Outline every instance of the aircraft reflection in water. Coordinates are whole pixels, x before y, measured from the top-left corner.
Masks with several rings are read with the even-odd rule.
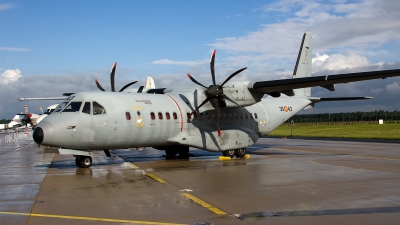
[[[247,68],[243,68],[230,75],[223,83],[216,83],[214,70],[215,50],[213,51],[210,62],[212,83],[209,87],[201,84],[188,74],[189,79],[199,86],[173,88],[169,89],[151,89],[146,92],[156,94],[105,92],[84,92],[73,94],[57,108],[53,114],[42,121],[35,129],[33,135],[35,142],[44,146],[57,147],[61,154],[70,154],[76,156],[76,166],[81,167],[90,167],[92,163],[91,150],[103,150],[110,157],[109,149],[118,149],[144,147],[151,147],[166,151],[167,156],[174,156],[178,154],[184,157],[188,156],[189,146],[205,150],[222,152],[224,156],[237,157],[245,157],[247,147],[252,145],[262,136],[266,135],[303,108],[312,108],[315,103],[326,101],[354,100],[369,99],[368,97],[319,98],[311,96],[311,87],[320,86],[332,91],[336,90],[333,84],[399,76],[400,70],[391,70],[311,77],[312,37],[310,32],[305,32],[300,49],[292,79],[252,82],[230,81],[234,76]],[[265,94],[269,94],[268,98],[262,98]]]

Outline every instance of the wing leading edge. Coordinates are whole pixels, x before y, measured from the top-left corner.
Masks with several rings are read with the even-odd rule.
[[[264,81],[254,82],[248,84],[248,88],[267,94],[274,96],[274,94],[279,93],[290,93],[295,89],[320,86],[329,90],[334,91],[334,84],[353,82],[360,81],[376,79],[384,79],[390,77],[400,76],[400,69],[396,69],[392,70],[375,71],[354,73],[343,74],[322,76],[297,78],[278,80]]]

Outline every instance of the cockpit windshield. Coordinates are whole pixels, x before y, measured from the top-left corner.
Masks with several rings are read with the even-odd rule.
[[[78,112],[80,109],[82,102],[70,102],[70,104],[65,107],[62,111],[63,112]]]
[[[57,108],[53,111],[56,112],[61,112],[61,110],[70,102],[66,101],[61,103],[56,107]]]

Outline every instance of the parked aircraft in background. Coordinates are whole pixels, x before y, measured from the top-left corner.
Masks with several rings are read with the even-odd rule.
[[[5,129],[11,129],[24,128],[28,127],[28,128],[36,126],[39,115],[37,114],[29,113],[28,110],[28,105],[25,105],[24,108],[24,113],[21,112],[21,113],[15,115],[9,124],[0,124],[0,130]]]
[[[203,85],[192,76],[188,74],[188,78],[198,86],[181,87],[158,89],[149,89],[146,93],[160,93],[156,95],[151,95],[132,93],[108,92],[83,92],[73,94],[58,106],[52,115],[44,119],[36,128],[33,133],[33,140],[40,145],[58,148],[61,154],[69,154],[74,156],[77,167],[88,167],[92,165],[91,151],[103,150],[107,156],[111,156],[109,149],[122,149],[144,147],[151,147],[161,150],[165,150],[167,156],[173,157],[177,154],[183,157],[188,157],[189,147],[212,151],[222,152],[224,156],[237,157],[244,157],[246,153],[246,147],[253,145],[262,136],[266,135],[302,109],[313,107],[315,103],[329,101],[355,100],[370,99],[369,97],[357,97],[323,98],[311,96],[311,87],[320,86],[331,91],[335,90],[334,84],[400,76],[400,69],[311,77],[312,43],[312,35],[307,30],[303,37],[292,79],[248,82],[230,80],[246,68],[239,69],[222,82],[216,83],[214,68],[216,50],[212,53],[210,62],[211,76],[212,80],[211,85]],[[265,94],[270,95],[266,98],[262,98]]]
[[[36,124],[38,124],[45,118],[53,112],[58,105],[59,104],[52,104],[54,105],[50,105],[41,115],[40,114],[36,121]]]

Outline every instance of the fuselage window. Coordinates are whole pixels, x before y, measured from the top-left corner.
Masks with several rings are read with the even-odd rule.
[[[210,119],[210,117],[209,113],[206,113],[206,117],[205,115],[206,119]]]
[[[194,119],[197,119],[197,113],[195,112],[193,112],[193,115]]]
[[[173,113],[173,119],[176,120],[177,119],[177,115],[174,111]]]
[[[227,119],[227,113],[223,113],[223,119]]]
[[[126,120],[131,120],[131,116],[129,112],[127,112],[125,113],[126,117]]]
[[[82,112],[88,114],[90,114],[91,109],[90,104],[90,102],[85,102]]]
[[[106,114],[106,111],[104,107],[98,103],[94,101],[93,104],[93,115],[97,115]]]
[[[64,108],[65,109],[61,112],[78,112],[81,106],[82,102],[70,102],[70,104]]]
[[[211,113],[212,120],[213,119],[215,119],[216,115],[215,117],[215,113]]]
[[[158,114],[158,117],[161,121],[163,119],[163,115],[160,111]]]
[[[200,119],[204,119],[204,117],[203,113],[200,113],[199,115]]]
[[[168,111],[166,114],[166,119],[169,120],[170,120],[170,113]]]
[[[239,113],[239,118],[242,119],[243,119],[243,114],[241,113]]]
[[[256,119],[258,119],[257,113],[254,113],[255,120]]]
[[[234,113],[234,119],[238,119],[238,114],[236,113]]]
[[[151,117],[151,120],[155,120],[155,116],[154,112],[152,112],[150,113]]]
[[[233,118],[233,114],[231,113],[228,114],[230,120],[231,119]]]
[[[248,119],[248,113],[245,113],[245,119]]]
[[[191,114],[189,113],[187,113],[187,119],[191,119]]]
[[[250,119],[253,119],[253,116],[251,112],[250,115]]]

